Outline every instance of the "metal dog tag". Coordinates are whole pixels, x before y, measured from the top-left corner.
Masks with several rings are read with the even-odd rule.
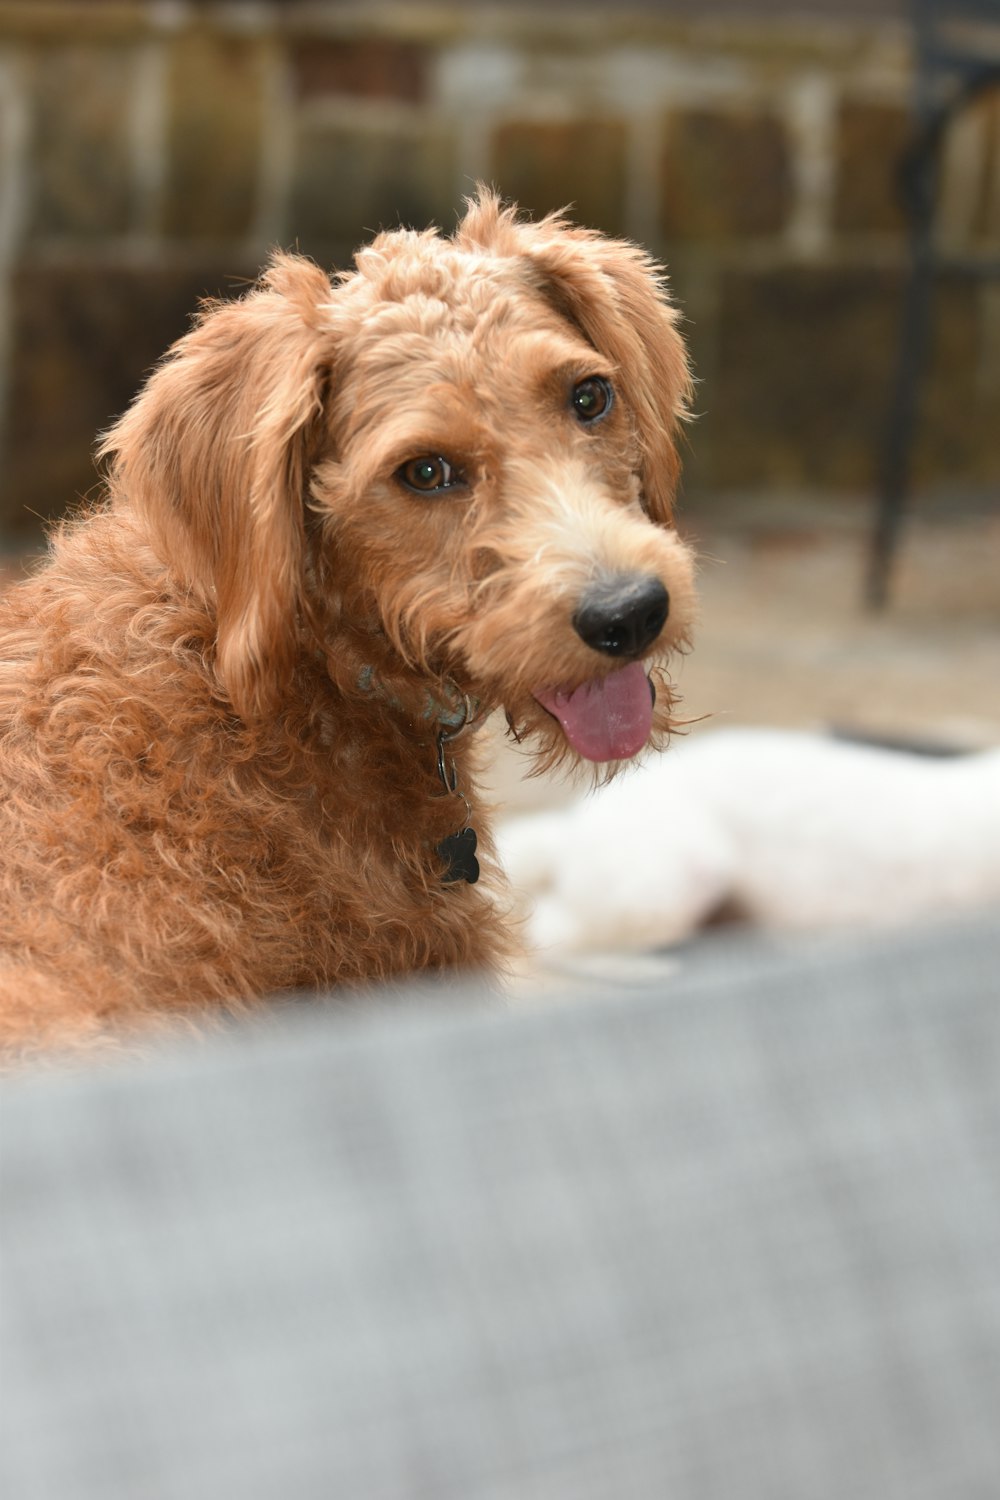
[[[467,827],[448,836],[437,845],[437,852],[445,862],[446,868],[442,878],[445,883],[452,883],[463,880],[472,885],[479,879],[480,867],[475,853],[477,846],[477,835],[471,827]]]

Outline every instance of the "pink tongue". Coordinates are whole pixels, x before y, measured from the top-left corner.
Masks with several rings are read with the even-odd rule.
[[[644,666],[641,662],[636,662],[604,678],[587,683],[568,694],[542,689],[536,690],[534,696],[560,723],[571,745],[585,759],[598,762],[631,758],[644,746],[650,736],[653,712],[652,695]]]

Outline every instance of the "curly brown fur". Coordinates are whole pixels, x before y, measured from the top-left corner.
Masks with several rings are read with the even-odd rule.
[[[0,629],[0,1041],[10,1049],[94,1044],[135,1024],[236,1008],[277,992],[501,962],[508,943],[489,884],[444,883],[437,844],[465,822],[465,804],[440,784],[435,744],[445,710],[466,694],[506,714],[546,766],[574,756],[564,733],[534,691],[599,682],[623,665],[586,645],[571,625],[581,594],[597,577],[653,575],[670,590],[670,618],[642,658],[660,685],[651,739],[663,742],[675,718],[665,661],[686,639],[693,611],[691,557],[669,526],[677,469],[675,435],[690,389],[684,351],[658,269],[639,249],[550,219],[529,224],[481,191],[452,240],[431,231],[384,233],[358,255],[356,270],[332,281],[307,259],[277,254],[257,287],[240,300],[206,307],[104,441],[108,487],[102,505],[59,529],[44,567],[3,599]],[[441,493],[416,494],[399,481],[400,465],[423,455],[445,455],[462,482]],[[582,425],[570,405],[574,384],[597,375],[611,382],[617,399],[600,424]],[[467,735],[448,749],[481,839],[488,830],[476,790],[475,741]]]

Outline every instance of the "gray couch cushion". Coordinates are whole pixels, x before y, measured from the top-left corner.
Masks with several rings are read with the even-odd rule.
[[[280,1496],[354,1500],[627,1500],[640,1496],[716,1500],[996,1500],[1000,1484],[1000,923],[985,922],[875,943],[770,952],[735,942],[697,952],[659,989],[505,1008],[474,994],[463,1005],[422,992],[407,1006],[304,1006],[140,1065],[7,1082],[2,1113],[2,1491],[9,1500],[274,1500]]]

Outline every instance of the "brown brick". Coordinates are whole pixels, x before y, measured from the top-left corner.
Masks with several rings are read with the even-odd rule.
[[[722,488],[813,485],[872,490],[884,433],[896,344],[902,282],[899,274],[868,269],[786,269],[726,273],[721,290],[715,373],[699,391],[699,407],[705,413],[695,432],[703,483]],[[978,342],[982,332],[977,289],[961,281],[943,281],[935,303],[933,347],[921,405],[920,431],[915,453],[915,479],[979,480],[1000,478],[1000,460],[992,432],[998,393],[977,388]]]
[[[924,388],[919,435],[915,450],[916,478],[994,484],[1000,483],[1000,452],[996,440],[996,412],[1000,406],[1000,382],[984,379],[983,342],[989,335],[983,312],[984,285],[960,276],[940,276],[933,305],[933,331],[930,367]]]
[[[289,238],[316,257],[342,260],[376,229],[403,226],[422,228],[433,222],[451,229],[458,204],[454,189],[456,144],[446,127],[420,123],[405,131],[369,131],[308,124],[301,131],[292,191]]]
[[[867,274],[861,278],[825,270],[783,270],[772,272],[732,272],[724,277],[719,312],[718,372],[714,390],[704,392],[706,437],[712,438],[712,476],[719,485],[870,485],[882,403],[887,390],[894,325],[892,313],[897,281]]]
[[[170,236],[200,239],[239,237],[252,226],[255,205],[262,116],[262,52],[259,43],[231,37],[215,38],[196,32],[177,41],[172,48],[169,81],[169,164],[165,206],[165,229]]]
[[[976,185],[976,194],[969,234],[978,247],[995,247],[1000,237],[1000,130],[1000,94],[993,90],[976,100],[972,107],[976,117],[982,148],[982,157]]]
[[[771,113],[749,108],[743,111],[696,109],[674,112],[667,121],[661,171],[661,228],[668,240],[712,240],[777,234],[783,229],[791,206],[792,186],[789,143],[782,122]]]
[[[898,164],[910,130],[909,116],[900,105],[855,101],[844,102],[840,108],[837,130],[835,193],[833,219],[835,229],[843,233],[898,232],[903,224],[899,188]]]
[[[122,47],[50,46],[38,50],[33,68],[34,146],[30,231],[35,234],[76,235],[91,238],[124,232],[129,226],[131,199],[126,116],[132,63],[130,51]]]
[[[427,94],[428,54],[426,49],[418,45],[386,39],[367,39],[358,41],[338,40],[320,40],[296,46],[291,55],[296,94],[304,99],[337,94],[399,100],[412,103],[421,103]]]
[[[0,534],[8,545],[31,545],[40,537],[41,518],[58,515],[94,486],[97,478],[92,461],[96,434],[126,407],[160,354],[185,330],[201,295],[234,295],[242,289],[237,276],[255,271],[256,267],[227,266],[177,272],[109,269],[23,268],[14,276],[11,301],[14,309],[13,346],[5,447]]]
[[[502,193],[536,215],[570,206],[571,218],[580,223],[617,236],[625,232],[626,127],[620,120],[591,119],[568,122],[510,123],[498,128],[493,145],[491,173]]]

